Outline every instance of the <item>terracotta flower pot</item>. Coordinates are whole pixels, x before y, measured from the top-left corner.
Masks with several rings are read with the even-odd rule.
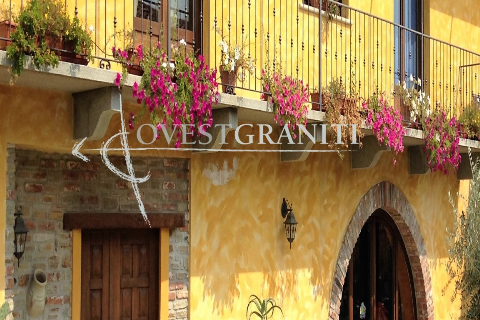
[[[11,39],[11,34],[16,31],[17,27],[17,24],[13,22],[7,20],[7,21],[0,22],[0,37],[2,38]],[[0,40],[0,50],[5,50],[6,47],[11,44],[11,40]]]
[[[311,98],[312,106],[312,110],[319,111],[320,111],[320,103],[319,105],[320,99],[320,93],[318,92],[314,92],[310,94]],[[323,99],[322,100],[323,102]]]
[[[237,75],[238,69],[234,67],[234,71],[224,70],[223,66],[220,66],[220,72],[221,82],[223,86],[223,93],[235,95],[235,90],[237,79]]]
[[[267,90],[266,86],[264,86],[262,87],[263,91],[261,97],[262,100],[265,101],[269,101],[269,97],[271,97],[271,93],[269,93],[269,90]]]
[[[132,48],[127,51],[128,57],[127,55],[127,59],[132,63],[128,65],[127,64],[127,69],[128,73],[140,76],[142,76],[144,72],[142,68],[140,66],[140,59],[138,55],[134,55],[134,49]]]

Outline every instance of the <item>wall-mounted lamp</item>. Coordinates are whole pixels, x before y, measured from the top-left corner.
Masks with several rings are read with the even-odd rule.
[[[23,207],[19,206],[16,211],[14,215],[16,216],[15,220],[14,231],[14,236],[15,250],[14,254],[16,258],[17,256],[18,262],[18,267],[19,265],[20,259],[22,256],[25,250],[26,237],[28,232],[28,230],[25,225],[23,218],[21,217],[22,213],[22,208]]]
[[[283,197],[283,202],[281,208],[281,213],[283,218],[286,218],[284,223],[285,227],[286,237],[290,244],[290,250],[291,248],[291,243],[294,241],[295,237],[297,221],[296,220],[293,212],[292,205],[289,206],[287,201]]]

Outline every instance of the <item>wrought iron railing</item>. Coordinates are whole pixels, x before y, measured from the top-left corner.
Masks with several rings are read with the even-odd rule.
[[[292,1],[212,0],[213,4],[211,18],[212,24],[222,30],[224,36],[232,43],[241,43],[246,51],[246,55],[255,59],[257,67],[253,76],[246,75],[243,82],[237,82],[237,94],[251,95],[251,91],[262,92],[261,76],[263,67],[270,66],[281,67],[282,73],[298,78],[309,84],[310,90],[321,90],[329,85],[332,80],[342,83],[348,92],[354,91],[361,97],[366,99],[374,94],[384,92],[388,94],[393,92],[396,84],[412,77],[421,83],[414,86],[430,95],[432,107],[444,106],[452,113],[460,111],[469,104],[478,101],[480,93],[480,55],[476,53],[431,37],[420,31],[410,29],[388,20],[338,2],[327,0],[323,1],[326,11],[312,7],[322,1]],[[217,47],[221,37],[216,34],[208,46],[216,51],[211,57],[216,65],[220,63],[221,48]]]
[[[480,55],[476,53],[437,39],[353,7],[329,0],[208,0],[65,0],[66,11],[72,16],[77,16],[91,34],[95,44],[93,66],[110,67],[113,58],[111,50],[112,46],[125,48],[141,43],[155,45],[158,40],[170,48],[170,44],[184,39],[195,52],[204,54],[211,67],[219,68],[222,48],[218,46],[222,37],[231,45],[237,44],[241,46],[246,58],[253,59],[255,67],[252,75],[241,70],[235,88],[235,94],[258,98],[263,91],[262,80],[262,68],[281,68],[282,73],[302,80],[309,85],[310,90],[320,92],[334,80],[343,84],[347,92],[356,92],[363,99],[380,92],[392,93],[395,84],[412,76],[421,79],[421,88],[430,95],[433,106],[443,106],[452,112],[462,111],[468,104],[477,104],[480,99]],[[9,20],[24,7],[26,0],[4,0],[1,20]],[[0,34],[0,47],[8,44],[8,32]],[[320,103],[321,95],[312,102],[314,107]]]
[[[94,62],[89,65],[104,68],[110,68],[114,59],[111,48],[115,46],[127,49],[141,44],[155,46],[160,41],[166,48],[170,48],[170,44],[184,38],[189,46],[198,52],[200,48],[200,31],[201,8],[203,1],[193,0],[84,0],[63,0],[67,12],[71,17],[76,16],[90,33],[95,45],[93,50]],[[6,0],[1,4],[0,19],[0,49],[4,51],[9,42],[11,33],[14,29],[8,21],[15,21],[15,17],[25,6],[28,1],[22,0]]]

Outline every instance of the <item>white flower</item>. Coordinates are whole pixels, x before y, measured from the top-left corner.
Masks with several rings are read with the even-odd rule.
[[[416,118],[415,117],[415,113],[412,109],[410,115],[411,120],[412,119]]]
[[[240,49],[241,48],[237,47],[235,49],[235,60],[238,60],[240,57]]]
[[[426,116],[429,117],[430,116],[430,112],[431,112],[429,108],[427,108],[426,111]]]
[[[185,40],[183,39],[181,39],[179,43],[182,45],[186,46],[187,44]]]
[[[415,110],[416,110],[416,106],[417,108],[415,100],[412,100],[412,109]]]
[[[427,97],[428,101],[428,102],[429,107],[431,102],[430,101],[430,97],[429,96]]]
[[[224,41],[222,39],[219,43],[219,45],[223,50],[224,45]]]
[[[417,81],[419,86],[421,87],[421,80],[419,77]]]
[[[161,65],[165,68],[167,67],[167,63],[165,62]]]
[[[228,51],[228,46],[227,42],[226,42],[222,40],[220,43],[220,48],[221,46],[223,50],[223,54],[224,53],[226,54]]]
[[[174,63],[170,63],[170,67],[171,69],[175,69],[175,64]]]
[[[224,60],[226,66],[227,66],[229,62],[229,59],[228,54],[225,58],[225,62]]]
[[[406,84],[406,82],[403,82],[403,89],[406,90],[407,89]]]
[[[231,70],[229,71],[233,72],[235,68],[235,60],[231,60]]]
[[[89,29],[92,33],[94,30],[94,29],[93,25],[90,25]]]
[[[412,83],[414,80],[413,75],[410,75],[409,81],[410,80]]]

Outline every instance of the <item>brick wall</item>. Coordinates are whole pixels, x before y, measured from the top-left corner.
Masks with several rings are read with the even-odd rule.
[[[108,170],[102,162],[99,156],[90,157],[91,162],[84,162],[67,154],[50,154],[27,150],[20,150],[10,146],[8,150],[7,169],[6,269],[6,298],[12,305],[14,319],[28,319],[26,308],[26,294],[29,282],[36,268],[44,269],[47,274],[47,303],[44,314],[44,319],[71,319],[72,244],[71,232],[63,230],[62,220],[64,212],[139,212],[137,201],[129,184]],[[165,212],[185,214],[188,226],[189,194],[189,164],[187,159],[134,158],[133,163],[136,175],[140,177],[150,171],[152,178],[139,186],[147,212]],[[187,227],[170,231],[170,276],[169,319],[187,319],[188,293],[188,279],[189,235]],[[21,205],[23,209],[23,216],[29,232],[25,252],[18,268],[14,255],[13,232],[15,205]],[[123,157],[110,157],[111,162],[123,172],[127,172]]]

